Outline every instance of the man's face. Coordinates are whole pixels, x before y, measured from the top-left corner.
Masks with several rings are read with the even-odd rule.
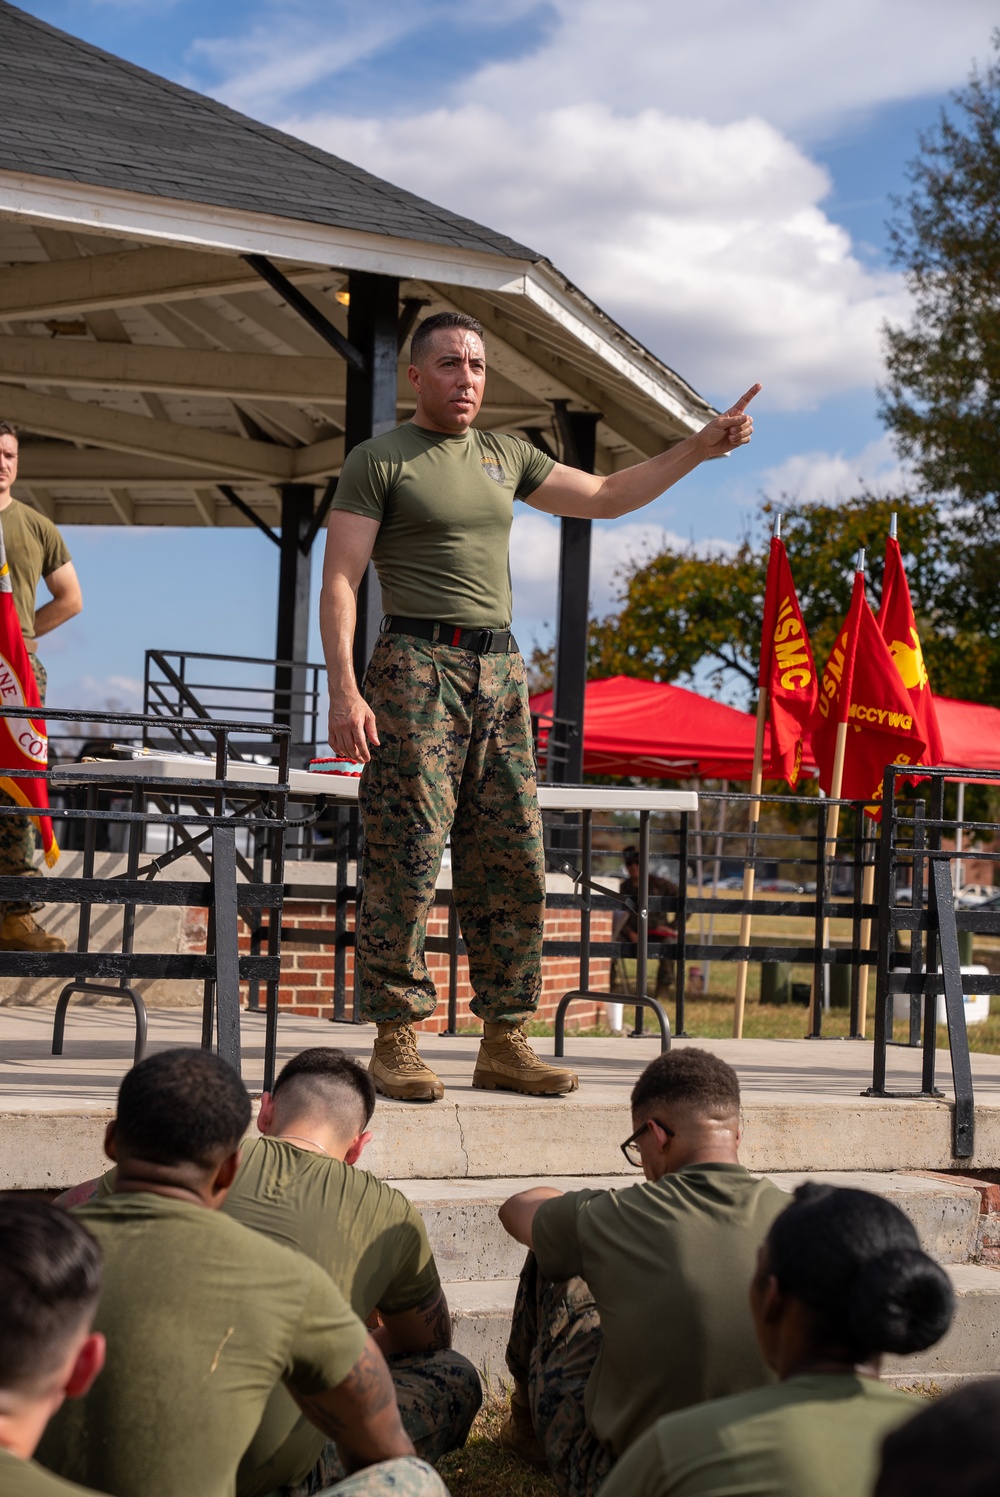
[[[6,497],[17,475],[18,451],[18,441],[16,437],[10,434],[2,434],[0,438],[0,498]]]
[[[485,391],[486,357],[482,340],[470,330],[459,328],[441,329],[434,333],[419,365],[411,365],[407,374],[418,396],[414,419],[417,424],[442,432],[461,433],[469,428],[479,411]]]

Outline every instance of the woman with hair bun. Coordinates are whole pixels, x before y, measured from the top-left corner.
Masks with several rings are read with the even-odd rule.
[[[758,1342],[779,1383],[661,1417],[622,1457],[601,1489],[601,1497],[730,1497],[736,1493],[765,1497],[870,1497],[884,1437],[919,1411],[922,1401],[879,1382],[882,1355],[913,1353],[935,1344],[947,1331],[953,1314],[953,1293],[946,1273],[921,1249],[915,1229],[904,1213],[889,1201],[865,1191],[808,1183],[797,1190],[791,1204],[774,1222],[759,1255],[749,1298]]]

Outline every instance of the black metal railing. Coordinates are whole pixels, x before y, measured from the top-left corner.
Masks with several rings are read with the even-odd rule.
[[[1000,771],[923,769],[920,774],[930,781],[930,801],[901,799],[896,792],[908,773],[891,765],[885,770],[879,863],[877,980],[876,984],[873,1082],[869,1094],[878,1097],[931,1098],[942,1095],[935,1083],[939,997],[943,996],[955,1099],[953,1118],[953,1154],[966,1159],[974,1152],[975,1125],[973,1080],[965,1010],[965,995],[1000,994],[1000,974],[961,972],[959,932],[1000,936],[1000,908],[955,908],[951,864],[958,857],[1000,862],[1000,852],[981,848],[959,852],[942,846],[947,833],[982,832],[992,840],[999,828],[992,823],[947,818],[943,812],[946,780],[959,778],[987,783],[1000,782]],[[908,1046],[922,1045],[921,1083],[918,1091],[889,1090],[889,1048],[893,1043],[894,998],[898,994],[908,994]],[[899,898],[899,873],[903,867],[911,872],[910,899],[904,904]],[[898,950],[898,935],[909,931],[911,949],[905,965]]]
[[[150,764],[126,759],[111,764],[58,762],[40,774],[36,768],[0,769],[11,780],[46,779],[56,837],[73,827],[80,831],[81,870],[72,876],[0,876],[0,902],[43,901],[80,907],[76,951],[0,951],[0,976],[67,979],[56,1004],[52,1053],[62,1053],[66,1013],[73,996],[81,992],[125,998],[132,1004],[136,1026],[135,1059],[141,1057],[146,1035],[145,1006],[135,984],[144,979],[196,980],[204,983],[202,1043],[211,1047],[216,1035],[219,1053],[240,1069],[240,983],[265,984],[267,991],[265,1065],[272,1077],[275,1057],[289,752],[289,731],[277,725],[215,720],[208,731],[212,756],[166,786],[170,798],[183,791],[180,805],[162,804],[165,782],[150,777]],[[137,910],[151,906],[185,906],[209,910],[205,952],[135,951]],[[102,741],[140,739],[151,723],[145,715],[46,708],[46,721],[67,730],[100,727]],[[277,746],[277,763],[268,784],[246,778],[233,744],[246,739],[267,741]],[[119,950],[91,950],[92,914],[98,906],[121,906],[123,919]],[[110,827],[122,829],[126,867],[108,878],[95,871],[100,831]],[[241,909],[267,917],[268,949],[247,955],[238,951],[238,919]],[[165,823],[176,831],[178,842],[173,850],[147,861],[144,850],[148,827]],[[159,877],[177,858],[191,852],[207,876],[200,882]],[[255,849],[252,866],[237,851],[237,828],[246,829]],[[31,812],[7,799],[0,803],[0,818],[23,817]],[[0,717],[23,717],[25,708],[2,708]],[[173,732],[179,721],[158,716],[157,723]]]
[[[145,745],[187,753],[202,753],[211,736],[203,725],[221,717],[231,718],[237,714],[243,722],[284,724],[291,730],[291,765],[303,768],[325,738],[326,724],[320,718],[326,687],[325,666],[319,663],[170,650],[147,650],[145,655],[143,715],[158,720],[146,730]],[[277,747],[259,738],[233,743],[233,753],[266,753],[274,762]]]

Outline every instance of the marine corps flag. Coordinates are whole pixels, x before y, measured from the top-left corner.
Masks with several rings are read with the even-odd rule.
[[[943,746],[927,671],[924,662],[899,544],[892,532],[887,540],[881,605],[878,616],[878,625],[909,695],[917,731],[924,740],[925,750],[919,762],[928,765],[939,765],[943,758]]]
[[[0,716],[0,787],[28,810],[43,813],[31,816],[40,833],[46,864],[51,867],[60,856],[48,811],[48,792],[46,778],[12,777],[5,771],[12,769],[34,769],[44,772],[48,762],[46,723],[33,712],[41,706],[35,679],[14,604],[11,583],[0,523],[0,705],[10,708],[25,708],[25,715]]]
[[[914,720],[911,700],[865,596],[864,571],[856,572],[851,606],[821,677],[817,707],[811,723],[812,750],[819,769],[819,785],[828,795],[876,802],[881,798],[882,778],[886,764],[918,764],[926,747]],[[843,739],[841,782],[836,785],[837,736]]]
[[[765,593],[759,678],[759,689],[767,692],[768,714],[771,731],[771,763],[794,791],[800,774],[804,736],[817,701],[817,676],[806,629],[797,598],[783,541],[777,533],[771,541]]]

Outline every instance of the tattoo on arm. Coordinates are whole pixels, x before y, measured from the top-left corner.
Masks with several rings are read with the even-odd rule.
[[[449,1308],[443,1288],[439,1289],[416,1308],[428,1333],[427,1352],[450,1349],[452,1334]]]

